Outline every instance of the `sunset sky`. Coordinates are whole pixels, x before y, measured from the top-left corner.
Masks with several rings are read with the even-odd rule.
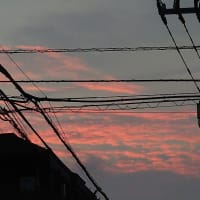
[[[57,112],[56,116],[62,127],[66,141],[71,145],[92,175],[109,197],[113,200],[196,200],[200,198],[200,132],[196,117],[196,105],[186,105],[177,107],[146,109],[136,109],[131,112],[99,112],[95,113],[81,112]],[[158,14],[155,0],[27,0],[0,0],[0,20],[1,28],[0,41],[1,49],[16,49],[71,48],[114,47],[165,46],[173,45],[167,31]],[[32,80],[55,80],[70,79],[74,80],[93,79],[151,79],[190,78],[176,51],[141,51],[139,52],[116,52],[62,53],[28,54],[17,54],[11,55],[13,60],[17,63],[21,70],[4,54],[0,54],[1,63],[16,80],[28,80],[22,71]],[[46,96],[66,98],[83,97],[142,95],[191,93],[198,92],[193,83],[168,83],[163,83],[37,83],[37,88],[33,85],[25,83],[20,84],[26,92],[42,97]],[[38,113],[24,113],[42,136],[68,166],[86,180],[89,187],[89,183],[82,171],[66,151],[49,127]],[[177,16],[168,16],[168,23],[179,45],[191,45],[187,35]],[[200,61],[193,50],[186,50],[183,54],[195,79],[200,77],[199,67]],[[200,25],[195,15],[187,15],[185,17],[188,28],[196,44],[200,44]],[[0,83],[3,91],[10,96],[20,95],[12,84]],[[16,131],[6,122],[0,119],[0,133]],[[27,129],[29,136],[33,142],[40,143],[31,131]],[[192,7],[192,1],[181,0],[181,5]],[[168,7],[172,7],[173,0],[165,0]],[[0,80],[7,79],[0,73]],[[52,119],[56,121],[55,115],[51,115]],[[55,102],[51,106],[59,106]]]

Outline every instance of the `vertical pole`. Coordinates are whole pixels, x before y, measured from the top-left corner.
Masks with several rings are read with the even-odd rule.
[[[197,115],[198,125],[200,129],[200,102],[198,103],[197,104]]]

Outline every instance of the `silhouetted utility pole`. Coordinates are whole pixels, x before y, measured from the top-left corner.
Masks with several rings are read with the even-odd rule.
[[[198,103],[197,104],[197,115],[198,125],[200,128],[200,102]]]
[[[166,15],[171,15],[175,14],[179,15],[186,14],[194,14],[192,13],[196,14],[197,17],[200,23],[200,0],[194,0],[194,7],[184,8],[183,9],[180,5],[180,0],[174,0],[174,3],[172,8],[167,8],[165,3],[162,2],[162,0],[157,0],[157,4],[159,9],[159,14],[164,17]]]
[[[190,33],[186,25],[185,18],[184,20],[183,14],[196,14],[198,20],[200,23],[200,0],[195,0],[193,1],[194,5],[194,7],[182,8],[180,5],[180,0],[174,0],[173,7],[171,8],[167,8],[166,4],[161,1],[163,0],[157,0],[157,6],[159,14],[163,22],[166,27],[171,38],[176,47],[177,51],[183,62],[191,78],[199,92],[200,94],[200,89],[193,76],[190,69],[183,56],[183,55],[180,50],[172,33],[172,32],[169,27],[168,24],[166,15],[171,15],[176,14],[184,26],[187,33],[192,43],[193,47],[197,54],[199,59],[200,59],[200,55],[198,51]],[[200,128],[200,100],[197,104],[197,115],[198,125]]]

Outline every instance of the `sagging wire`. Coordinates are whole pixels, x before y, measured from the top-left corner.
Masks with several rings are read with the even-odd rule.
[[[67,140],[68,145],[72,148],[70,144],[69,139],[67,138],[63,128],[56,114],[56,112],[52,112],[52,113],[59,128],[61,133],[62,133],[63,140]],[[54,110],[52,109],[54,109],[50,101],[48,102],[50,106],[50,109]],[[45,112],[46,115],[48,115],[48,112]],[[44,107],[41,108],[45,111]],[[54,125],[55,126],[56,126],[55,122]],[[52,122],[53,124],[53,121]]]
[[[12,113],[4,109],[5,112],[7,112],[6,115],[7,117],[6,121],[8,121],[11,125],[18,133],[21,137],[22,138],[27,141],[30,142],[31,142],[26,133],[23,127],[20,123],[18,119],[17,121],[17,119],[13,114],[13,118],[11,117],[9,113]]]
[[[156,100],[148,101],[150,100],[144,101],[138,101],[122,103],[118,103],[100,104],[87,104],[79,106],[55,106],[54,108],[50,107],[45,107],[41,108],[43,109],[45,113],[62,113],[60,112],[67,113],[83,113],[92,112],[99,113],[103,113],[106,111],[115,111],[117,112],[121,110],[126,111],[131,110],[148,108],[169,107],[176,107],[186,105],[192,105],[196,104],[199,100],[200,95],[196,97],[192,98],[185,98],[169,99],[163,98],[165,99]],[[22,111],[31,112],[40,112],[37,108],[33,108],[22,106]],[[193,102],[192,104],[190,103],[185,104],[187,103],[185,102]],[[164,104],[169,104],[170,102],[170,105],[166,105]],[[151,103],[151,106],[147,106],[150,105]],[[10,111],[13,112],[15,111]]]
[[[51,120],[45,113],[43,109],[41,107],[38,98],[36,98],[32,95],[25,92],[18,83],[16,83],[12,76],[9,73],[1,64],[0,67],[0,71],[5,77],[9,79],[20,93],[28,100],[33,103],[45,120],[52,129],[56,135],[60,140],[62,143],[71,154],[76,161],[79,165],[86,175],[87,177],[91,182],[99,193],[107,200],[109,200],[108,196],[106,194],[102,189],[96,182],[84,165],[74,151],[64,140],[61,136],[59,131],[58,130],[53,124]],[[34,128],[30,123],[24,116],[19,110],[19,112],[21,117],[22,117],[32,130],[32,131],[40,137],[43,143],[46,147],[52,151],[48,145],[46,143],[40,136]]]
[[[21,137],[27,141],[31,142],[30,141],[30,139],[29,139],[27,134],[26,133],[25,129],[26,129],[23,125],[23,123],[19,120],[21,119],[18,119],[17,115],[14,114],[18,112],[10,112],[11,110],[12,109],[16,110],[14,108],[14,102],[12,101],[5,95],[0,91],[0,95],[2,99],[2,96],[4,100],[3,100],[5,105],[7,108],[7,109],[2,107],[1,105],[0,109],[1,111],[6,117],[6,121],[8,121],[14,129],[18,132]],[[12,108],[10,108],[11,106]]]
[[[51,148],[44,140],[32,125],[28,120],[23,114],[19,108],[18,110],[18,107],[11,101],[9,99],[5,93],[1,90],[0,89],[0,93],[6,100],[6,101],[10,102],[14,109],[19,115],[21,118],[33,132],[40,140],[41,142],[44,146],[51,154],[53,156],[55,156],[53,157],[64,165],[64,163],[62,163],[62,162],[53,151]]]
[[[6,94],[1,90],[0,89],[0,93],[5,99],[5,101],[10,102],[12,105],[14,109],[24,121],[30,128],[40,140],[42,143],[51,154],[56,160],[64,165],[64,164],[57,156],[53,151],[49,145],[45,142],[36,130],[26,118],[22,113],[12,101],[10,101]],[[14,128],[18,130],[20,134],[25,134],[19,127],[15,121],[9,119],[9,121],[14,127]],[[27,137],[26,140],[28,140],[29,141]]]
[[[14,114],[14,113],[8,111],[12,110],[9,108],[8,102],[16,112],[17,113],[19,113],[19,111],[16,105],[11,101],[9,99],[1,89],[0,91],[0,96],[3,96],[5,100],[4,102],[6,106],[8,109],[7,111],[6,109],[1,107],[1,112],[2,110],[7,117],[7,121],[14,127],[12,128],[15,128],[22,138],[30,142],[30,140],[27,135],[25,131],[25,129],[20,121]]]
[[[18,69],[31,83],[31,80],[27,74],[23,71],[19,65],[12,57],[9,53],[8,54],[2,45],[1,46],[2,51],[5,55],[6,53],[6,55],[9,59]],[[43,91],[34,83],[32,81],[32,85],[44,95]]]
[[[15,63],[15,61],[9,53],[6,53],[6,52],[2,46],[2,49],[5,54],[6,54],[11,61],[21,72],[31,83],[34,87],[38,90],[46,97],[46,94],[33,82],[30,78],[21,68],[18,64],[16,61]]]
[[[175,101],[187,101],[191,99],[198,99],[200,98],[200,94],[198,93],[181,93],[171,94],[166,93],[162,94],[157,94],[147,95],[149,94],[143,95],[134,95],[122,96],[118,96],[102,97],[104,96],[96,97],[91,97],[67,98],[47,98],[38,100],[36,96],[35,99],[40,102],[46,101],[51,102],[72,103],[78,103],[78,105],[70,105],[66,106],[70,109],[71,108],[81,108],[85,106],[101,106],[114,105],[119,104],[117,105],[128,104],[136,104],[146,102],[154,102],[159,101],[164,102],[162,101],[166,100],[170,102]],[[16,105],[21,106],[21,107],[26,109],[28,107],[26,106],[20,102],[20,104],[17,100],[16,96],[14,101]],[[35,108],[30,108],[30,110],[38,110]],[[3,97],[0,101],[5,100]],[[21,95],[19,98],[21,99]],[[52,107],[52,106],[53,105],[49,106]]]

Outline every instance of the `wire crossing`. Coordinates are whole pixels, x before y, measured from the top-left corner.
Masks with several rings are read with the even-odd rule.
[[[72,147],[67,144],[61,136],[60,132],[59,131],[54,125],[51,120],[39,104],[42,99],[29,94],[24,91],[21,86],[16,83],[14,79],[5,68],[1,65],[0,66],[0,71],[4,76],[10,80],[15,87],[21,94],[24,98],[26,100],[32,103],[40,113],[47,123],[51,128],[64,146],[70,152],[72,156],[84,172],[88,178],[94,186],[99,193],[107,200],[109,200],[108,196],[106,194],[96,182],[84,165],[79,158],[75,152],[72,148]],[[29,126],[34,133],[38,135],[37,136],[41,138],[41,140],[46,147],[51,150],[47,143],[39,136],[39,135],[29,121],[25,118],[23,114],[18,110],[18,112],[22,118]]]
[[[178,12],[178,17],[181,22],[182,23],[189,38],[198,57],[200,60],[200,55],[198,51],[194,41],[190,33],[188,28],[187,27],[186,22],[181,12],[180,7],[180,0],[175,0],[174,3],[174,10],[175,8]]]
[[[169,34],[173,42],[180,57],[188,73],[193,81],[195,86],[199,93],[200,93],[200,89],[192,74],[190,69],[186,62],[186,61],[183,56],[183,55],[180,50],[172,33],[168,25],[168,23],[164,13],[163,12],[163,8],[167,7],[166,6],[165,4],[160,1],[162,0],[157,0],[157,6],[159,14]],[[181,14],[178,11],[179,17],[179,19],[183,22],[181,23],[185,24],[185,21]],[[179,1],[178,2],[179,4]]]

